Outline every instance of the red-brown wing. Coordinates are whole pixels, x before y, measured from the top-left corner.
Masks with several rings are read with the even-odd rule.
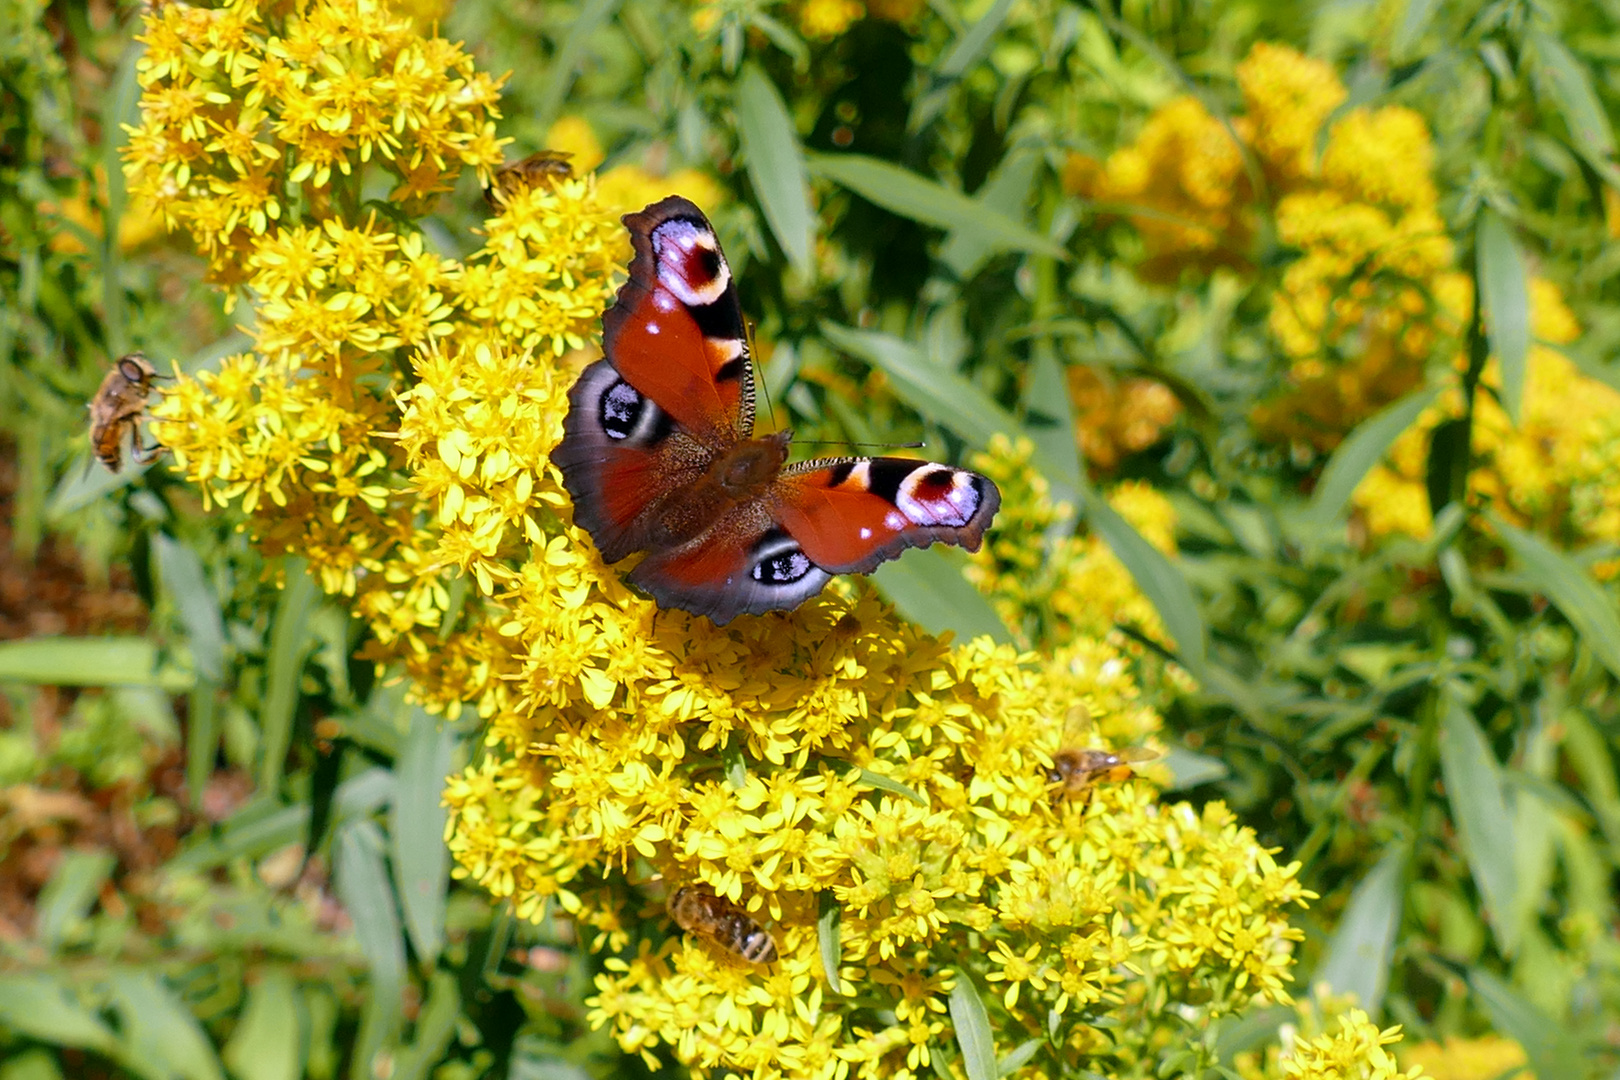
[[[635,254],[614,305],[604,315],[604,354],[629,384],[651,399],[699,440],[724,442],[751,435],[753,422],[753,373],[747,351],[746,334],[736,288],[712,226],[694,203],[673,195],[623,219],[630,231]]]
[[[622,379],[606,359],[588,366],[570,391],[563,438],[551,455],[573,500],[575,521],[590,533],[605,560],[611,563],[648,546],[648,534],[658,504],[699,479],[713,452],[681,428],[669,414]]]
[[[881,562],[898,556],[905,548],[943,542],[977,551],[985,530],[999,507],[999,490],[987,477],[938,463],[895,458],[810,461],[791,467],[778,482],[780,523],[812,563],[833,573],[869,572]]]

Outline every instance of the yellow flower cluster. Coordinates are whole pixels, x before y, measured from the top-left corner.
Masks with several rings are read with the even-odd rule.
[[[1031,644],[1060,649],[1082,639],[1120,641],[1116,625],[1123,624],[1161,641],[1165,638],[1157,612],[1136,587],[1130,575],[1101,538],[1085,531],[1051,542],[1051,530],[1072,513],[1072,508],[1052,501],[1048,483],[1032,465],[1033,448],[1026,439],[1013,446],[1003,435],[994,437],[987,452],[974,457],[973,466],[996,482],[1003,493],[1003,505],[982,549],[974,557],[969,576],[990,599],[1005,622]],[[1151,543],[1165,553],[1174,555],[1175,512],[1166,498],[1144,482],[1127,481],[1108,492],[1109,503]]]
[[[1181,412],[1180,402],[1169,388],[1153,379],[1136,376],[1121,378],[1101,367],[1084,364],[1071,364],[1067,370],[1068,387],[1074,408],[1074,422],[1084,461],[1089,468],[1104,473],[1112,471],[1123,458],[1152,446]]]
[[[1351,1008],[1338,1015],[1335,1032],[1310,1035],[1290,1028],[1283,1048],[1272,1048],[1261,1054],[1247,1053],[1239,1056],[1238,1071],[1247,1080],[1419,1080],[1427,1075],[1417,1059],[1405,1071],[1386,1047],[1401,1041],[1399,1026],[1380,1030],[1361,1009]],[[1301,1004],[1300,1019],[1308,1029],[1322,1027],[1322,1018],[1314,1001]]]
[[[980,641],[953,646],[900,621],[860,583],[846,584],[788,614],[741,618],[723,628],[638,597],[576,528],[549,454],[627,241],[589,175],[507,192],[480,251],[463,262],[430,254],[409,222],[423,195],[448,185],[458,164],[488,170],[500,147],[486,126],[495,109],[460,52],[357,0],[317,0],[297,9],[243,4],[203,13],[172,3],[150,18],[143,118],[130,176],[208,251],[216,280],[240,283],[257,309],[257,350],[177,386],[156,411],[180,469],[212,499],[244,508],[263,548],[306,555],[328,592],[345,595],[373,631],[375,660],[402,663],[417,698],[446,713],[472,702],[488,720],[487,753],[448,785],[456,869],[532,919],[553,903],[576,918],[590,947],[607,955],[590,1015],[632,1053],[662,1047],[700,1070],[791,1077],[909,1077],[956,1068],[949,995],[965,979],[983,992],[1002,1045],[1047,1036],[1037,1067],[1140,1070],[1156,1061],[1192,1009],[1205,1018],[1284,994],[1296,931],[1286,914],[1312,896],[1222,807],[1161,806],[1145,782],[1101,785],[1081,798],[1057,799],[1047,778],[1071,714],[1090,719],[1082,744],[1144,740],[1157,725],[1120,653],[1102,640],[1125,574],[1098,563],[1072,600],[1064,646],[1048,658]],[[691,884],[741,906],[774,935],[779,959],[764,970],[670,925],[659,900]],[[259,216],[218,217],[232,180],[260,168],[269,179]],[[376,168],[398,172],[396,212],[376,212],[350,197]],[[208,133],[257,112],[241,163]],[[1143,530],[1168,544],[1169,514],[1138,491]],[[181,121],[174,100],[198,95],[207,117]],[[374,125],[379,83],[394,97],[389,123]],[[1034,485],[1013,518],[1043,515]]]
[[[1524,1067],[1528,1060],[1523,1047],[1515,1040],[1489,1035],[1470,1039],[1448,1038],[1441,1044],[1431,1040],[1402,1047],[1400,1058],[1409,1066],[1422,1068],[1435,1080],[1491,1080],[1511,1073],[1519,1080],[1535,1080],[1535,1073]]]
[[[1457,329],[1453,313],[1433,299],[1461,279],[1452,269],[1453,252],[1437,211],[1430,138],[1421,118],[1401,106],[1351,110],[1329,129],[1318,158],[1322,125],[1347,96],[1332,68],[1286,47],[1261,43],[1236,69],[1246,111],[1226,125],[1190,96],[1175,99],[1153,113],[1135,143],[1114,153],[1100,170],[1088,171],[1078,163],[1067,172],[1071,189],[1107,204],[1126,204],[1146,246],[1139,272],[1148,280],[1175,281],[1188,271],[1205,274],[1218,267],[1251,270],[1260,214],[1274,217],[1277,241],[1296,252],[1271,303],[1270,329],[1287,363],[1287,389],[1255,411],[1256,426],[1270,438],[1327,451],[1356,423],[1422,382],[1424,362],[1439,339]]]
[[[1482,377],[1483,391],[1476,396],[1473,433],[1475,466],[1470,475],[1470,498],[1518,524],[1531,526],[1570,546],[1620,541],[1620,500],[1614,489],[1615,466],[1620,465],[1620,392],[1583,374],[1555,346],[1575,341],[1581,330],[1555,285],[1540,279],[1531,282],[1531,325],[1536,343],[1529,352],[1520,423],[1514,426],[1494,392],[1501,385],[1498,364],[1490,360]],[[1354,497],[1370,535],[1400,533],[1426,538],[1433,523],[1424,480],[1431,433],[1442,421],[1462,415],[1461,391],[1451,388],[1392,446],[1387,462],[1371,470]],[[1459,304],[1465,311],[1472,303],[1465,279]]]

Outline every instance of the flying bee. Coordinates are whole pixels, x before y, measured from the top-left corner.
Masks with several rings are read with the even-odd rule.
[[[1091,726],[1090,715],[1082,704],[1071,709],[1065,724],[1061,748],[1052,755],[1052,765],[1047,771],[1047,779],[1057,797],[1072,799],[1083,798],[1092,786],[1100,782],[1122,782],[1134,773],[1131,765],[1156,759],[1160,754],[1148,748],[1137,746],[1110,750],[1098,748],[1084,748],[1076,745]]]
[[[740,907],[702,887],[689,885],[678,888],[668,898],[667,909],[672,919],[682,930],[707,940],[728,952],[752,964],[769,965],[777,959],[777,947],[771,934]]]
[[[153,380],[162,377],[142,353],[135,352],[122,357],[106,375],[89,405],[90,419],[89,436],[95,456],[111,471],[116,472],[121,468],[124,438],[128,433],[132,442],[131,459],[140,464],[153,460],[161,450],[161,446],[142,446],[140,423],[144,418]]]
[[[493,210],[501,211],[509,200],[524,191],[544,185],[551,186],[573,177],[573,170],[570,164],[571,154],[561,151],[543,149],[521,160],[504,166],[496,172],[492,183],[484,189],[485,200]]]

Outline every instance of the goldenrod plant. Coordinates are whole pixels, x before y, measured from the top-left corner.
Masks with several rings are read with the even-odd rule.
[[[1052,0],[637,0],[544,4],[246,0],[119,9],[70,0],[23,9],[2,85],[21,152],[0,159],[8,393],[24,404],[0,420],[20,465],[13,558],[52,536],[36,602],[63,612],[0,644],[6,825],[0,911],[0,1080],[79,1075],[250,1079],[691,1075],[801,1078],[1190,1077],[1415,1078],[1527,1067],[1543,1077],[1610,1074],[1620,985],[1611,879],[1620,858],[1612,725],[1617,653],[1606,296],[1618,162],[1597,62],[1619,32],[1602,12],[1521,7],[1075,4]],[[549,457],[632,254],[623,216],[678,193],[715,222],[749,320],[763,424],[820,444],[912,443],[994,480],[1003,506],[977,553],[919,551],[786,610],[726,623],[658,606],[601,559]],[[89,473],[77,407],[115,356],[139,346],[160,370],[147,424],[165,456],[142,469]],[[668,902],[681,889],[737,914],[749,948],[677,925]],[[1079,749],[1116,755],[1080,782],[1062,771]],[[57,565],[71,540],[90,573]]]

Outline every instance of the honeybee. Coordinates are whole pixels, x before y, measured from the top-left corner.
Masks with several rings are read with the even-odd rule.
[[[543,149],[519,161],[506,165],[497,171],[491,184],[484,189],[485,200],[496,211],[501,210],[510,199],[523,191],[543,185],[551,185],[572,178],[573,170],[570,164],[571,154],[561,151]]]
[[[144,417],[153,380],[162,377],[142,353],[135,352],[122,357],[106,375],[89,405],[90,419],[89,435],[94,454],[110,471],[117,472],[121,468],[124,437],[129,433],[132,443],[131,458],[138,464],[153,460],[161,450],[161,446],[144,447],[142,443],[139,424]]]
[[[1084,706],[1076,705],[1070,712],[1065,725],[1062,747],[1052,755],[1052,765],[1047,771],[1047,780],[1053,787],[1055,796],[1071,799],[1083,797],[1098,782],[1120,782],[1133,775],[1132,765],[1155,759],[1161,755],[1149,748],[1137,746],[1110,750],[1098,748],[1083,748],[1076,745],[1085,735],[1091,725],[1089,713]]]
[[[771,934],[740,907],[702,887],[689,885],[678,888],[668,898],[667,909],[672,919],[682,930],[705,939],[747,962],[759,965],[769,965],[777,959],[777,947]]]

